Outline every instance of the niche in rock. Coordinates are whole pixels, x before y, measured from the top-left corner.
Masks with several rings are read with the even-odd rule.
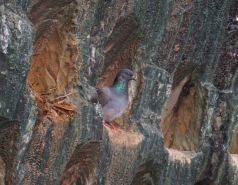
[[[30,13],[29,18],[32,22],[36,30],[36,39],[34,45],[34,53],[32,57],[31,65],[27,79],[34,92],[39,110],[44,110],[44,115],[48,115],[52,119],[61,119],[67,122],[74,117],[74,112],[75,114],[73,103],[69,100],[74,94],[74,86],[76,82],[78,73],[76,67],[78,48],[76,36],[76,23],[74,17],[77,12],[76,3],[73,1],[69,3],[56,1],[48,2],[38,1],[34,3]]]
[[[201,133],[201,129],[203,121],[203,114],[206,103],[205,104],[206,93],[200,82],[196,78],[191,76],[192,77],[186,76],[180,83],[177,87],[174,87],[167,102],[166,106],[162,113],[162,119],[161,126],[164,136],[164,143],[165,147],[170,148],[187,151],[193,151],[198,152],[199,140]]]
[[[98,88],[105,86],[111,85],[113,82],[114,78],[119,71],[124,68],[128,68],[130,69],[132,68],[135,56],[139,47],[139,43],[142,38],[142,31],[140,28],[139,22],[135,15],[133,14],[132,14],[125,17],[121,17],[116,23],[111,34],[107,40],[105,46],[104,53],[105,51],[105,60],[103,69],[103,73],[97,85]]]
[[[98,142],[91,142],[81,146],[77,146],[67,165],[60,183],[62,185],[74,184],[83,185],[88,184],[92,184],[96,183],[95,181],[97,174],[97,169],[99,164],[100,150],[100,143]]]
[[[158,184],[159,180],[159,164],[155,162],[152,160],[149,161],[141,165],[138,170],[137,173],[134,178],[131,184],[132,185],[139,185],[137,184],[146,185],[151,185]]]
[[[101,76],[97,85],[97,88],[100,88],[104,86],[108,86],[112,85],[117,73],[123,68],[127,68],[132,69],[137,51],[138,53],[139,43],[142,38],[142,31],[138,20],[134,14],[129,15],[124,17],[119,18],[114,27],[112,32],[108,38],[106,42],[104,52],[105,50],[105,59],[103,68],[103,72]],[[129,92],[129,107],[124,115],[116,121],[118,127],[123,126],[123,122],[128,122],[128,119],[131,102],[132,96],[131,92]]]

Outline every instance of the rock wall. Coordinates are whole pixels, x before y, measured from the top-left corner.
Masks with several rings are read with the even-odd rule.
[[[67,0],[63,1],[23,0],[19,1],[1,0],[0,5],[0,144],[0,184],[13,185],[43,184],[62,185],[155,185],[238,185],[238,129],[237,125],[238,101],[237,94],[238,90],[238,0],[210,0],[206,1],[184,0],[177,1],[131,0],[124,1],[114,0]],[[130,83],[128,108],[121,118],[112,123],[122,131],[119,132],[103,126],[101,107],[98,103],[96,89],[112,83],[117,72],[126,67],[133,70],[138,81]]]

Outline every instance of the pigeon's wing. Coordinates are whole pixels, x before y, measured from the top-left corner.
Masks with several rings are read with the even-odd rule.
[[[105,87],[101,88],[97,90],[99,102],[103,108],[111,99],[111,92],[109,88],[110,87]]]

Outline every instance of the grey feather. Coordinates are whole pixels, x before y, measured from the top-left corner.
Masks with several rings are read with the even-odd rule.
[[[111,96],[111,92],[109,88],[109,87],[106,86],[106,87],[101,88],[97,90],[99,103],[100,103],[103,108],[108,102],[109,100],[110,102]]]
[[[135,80],[132,71],[128,69],[122,69],[118,74],[112,86],[109,86],[103,87],[97,90],[99,103],[102,105],[103,113],[103,120],[108,123],[109,123],[120,117],[124,112],[126,109],[128,105],[128,85],[126,85],[126,87],[125,91],[123,91],[119,92],[116,87],[117,84],[117,86],[124,82],[124,83],[129,84],[127,83],[131,80]]]

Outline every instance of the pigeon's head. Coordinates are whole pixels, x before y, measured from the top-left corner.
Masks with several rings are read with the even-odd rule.
[[[122,69],[117,75],[115,81],[122,80],[130,81],[131,80],[136,80],[134,76],[132,71],[129,69]]]

